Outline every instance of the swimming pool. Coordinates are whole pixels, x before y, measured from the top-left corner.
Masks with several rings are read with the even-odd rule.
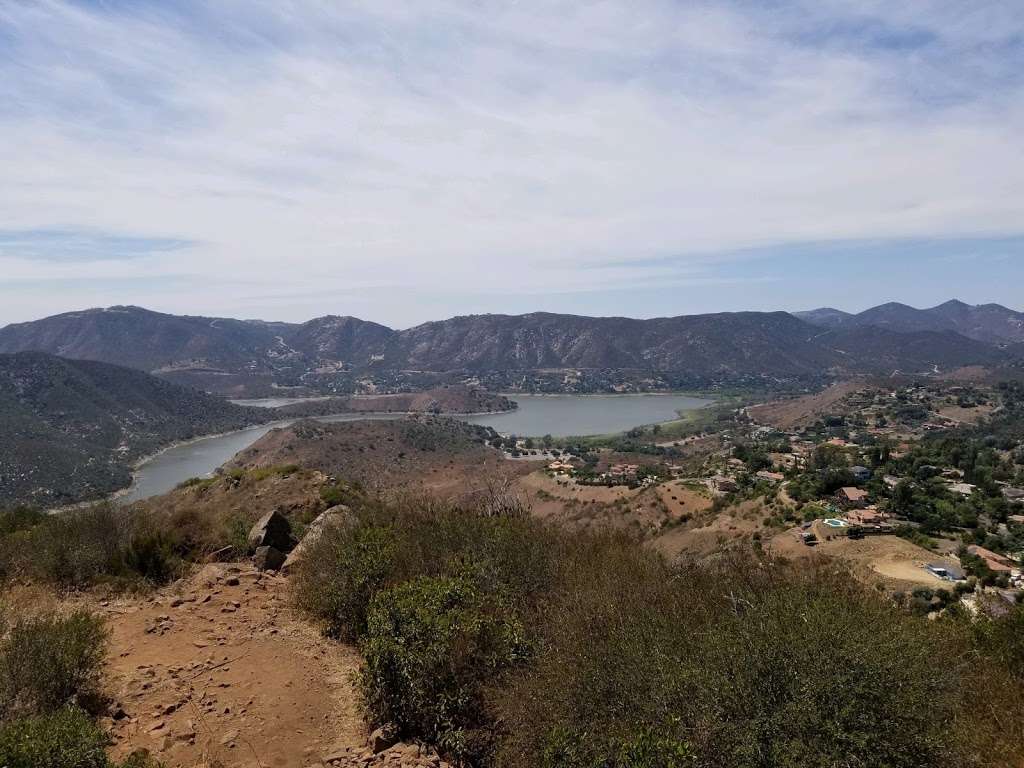
[[[849,524],[845,521],[837,519],[826,519],[822,522],[827,526],[834,528],[848,527]]]

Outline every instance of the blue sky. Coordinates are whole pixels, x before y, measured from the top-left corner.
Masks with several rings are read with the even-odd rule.
[[[1024,17],[1016,0],[885,2],[881,0],[591,0],[372,2],[44,0],[0,4],[0,324],[88,306],[131,303],[166,311],[297,320],[328,313],[353,314],[400,327],[457,313],[547,311],[643,316],[746,309],[861,308],[893,299],[925,307],[951,298],[1024,307],[1018,296],[1024,275]]]

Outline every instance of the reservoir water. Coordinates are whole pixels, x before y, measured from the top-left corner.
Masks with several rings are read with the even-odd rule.
[[[501,434],[523,436],[583,436],[608,434],[626,431],[633,427],[675,420],[678,413],[703,408],[710,400],[680,395],[517,395],[511,398],[520,406],[514,411],[465,417],[468,422],[492,427]]]
[[[511,412],[458,417],[468,422],[492,427],[500,433],[521,436],[582,436],[622,432],[633,427],[674,420],[679,412],[696,410],[710,403],[707,399],[678,395],[514,395],[519,407]],[[274,428],[288,425],[295,420],[286,420],[226,434],[202,438],[170,448],[140,465],[135,474],[135,484],[119,499],[129,502],[164,493],[191,477],[205,477]],[[318,418],[321,422],[404,418],[403,414],[345,414]],[[262,401],[262,405],[273,407],[292,399],[282,398],[275,402]],[[258,403],[242,401],[251,406]]]

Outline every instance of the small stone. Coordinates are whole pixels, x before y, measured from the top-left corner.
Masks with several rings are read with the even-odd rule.
[[[232,730],[224,733],[220,740],[220,743],[225,746],[233,746],[234,742],[238,739],[239,735],[238,731]]]

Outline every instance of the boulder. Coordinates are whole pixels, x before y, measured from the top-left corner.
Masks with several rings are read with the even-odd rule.
[[[288,556],[283,567],[284,572],[289,571],[295,564],[301,560],[312,546],[320,537],[328,525],[342,521],[351,510],[346,505],[337,505],[322,512],[308,527],[302,539]]]
[[[369,741],[370,747],[374,754],[380,753],[399,743],[399,739],[395,728],[389,725],[385,725],[376,729],[370,734]]]
[[[261,547],[272,547],[282,552],[288,551],[291,547],[291,526],[287,518],[277,511],[273,510],[265,515],[253,526],[248,535],[248,544],[251,549],[257,549]]]
[[[254,565],[260,571],[274,570],[276,571],[281,569],[285,562],[286,557],[281,551],[271,546],[260,546],[256,551],[254,558]]]

